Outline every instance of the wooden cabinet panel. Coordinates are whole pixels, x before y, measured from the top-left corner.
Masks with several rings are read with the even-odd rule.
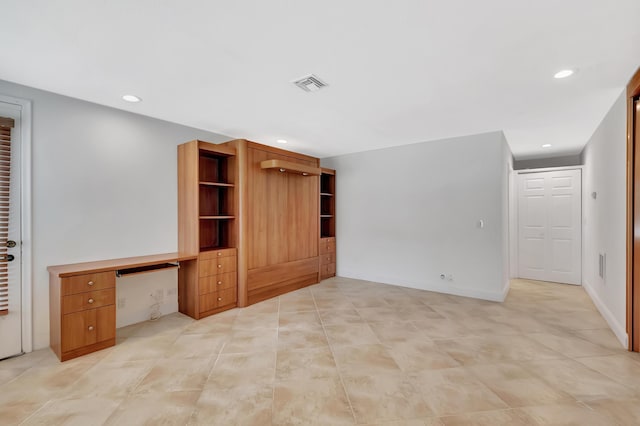
[[[290,206],[288,188],[288,182],[291,175],[287,173],[261,169],[259,178],[266,179],[267,183],[267,210],[265,213],[267,217],[267,265],[271,265],[283,263],[288,261],[288,235],[294,232],[290,218]],[[275,155],[269,155],[270,159],[284,159],[287,157]]]
[[[62,352],[68,352],[103,341],[115,338],[115,305],[111,305],[100,308],[87,310],[69,314],[63,315],[62,322]]]
[[[199,277],[203,277],[236,271],[237,267],[236,256],[229,256],[227,257],[222,257],[217,259],[205,260],[201,260],[199,263]]]
[[[246,244],[247,260],[248,269],[252,269],[262,267],[267,265],[268,244],[267,239],[267,230],[268,226],[267,215],[269,208],[267,189],[268,187],[267,173],[276,173],[272,171],[262,170],[260,167],[260,162],[267,159],[267,152],[255,149],[247,149],[247,181],[246,185],[247,197],[251,204],[243,212],[246,216],[246,228],[247,239],[250,243]]]
[[[115,304],[115,288],[112,288],[103,290],[93,291],[62,297],[62,313],[66,314],[89,309],[97,308],[103,306]]]
[[[288,261],[293,261],[318,256],[318,247],[317,243],[319,235],[318,198],[318,183],[319,181],[317,176],[304,176],[293,174],[288,174],[288,192],[289,196],[287,212],[289,227],[289,232],[286,234],[288,239]]]
[[[248,288],[249,292],[260,288],[265,287],[286,281],[294,280],[300,277],[305,277],[310,274],[317,274],[319,266],[318,257],[307,259],[276,265],[272,265],[262,268],[258,268],[248,271]]]
[[[99,290],[109,288],[115,288],[115,271],[105,272],[73,276],[61,279],[61,295],[64,296],[95,290]]]
[[[237,288],[230,288],[232,289],[223,290],[219,291],[217,300],[218,302],[218,307],[226,306],[231,304],[235,304],[237,301]]]
[[[200,295],[211,293],[217,291],[224,290],[236,287],[236,277],[237,275],[235,271],[227,273],[209,276],[207,277],[199,278],[199,289]]]

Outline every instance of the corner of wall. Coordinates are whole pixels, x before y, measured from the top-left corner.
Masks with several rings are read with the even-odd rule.
[[[624,348],[628,348],[628,335],[625,327],[618,323],[618,322],[613,314],[599,296],[595,289],[591,286],[587,280],[583,279],[583,287],[591,298],[594,304]]]

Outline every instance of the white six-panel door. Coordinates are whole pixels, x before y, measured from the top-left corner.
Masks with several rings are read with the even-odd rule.
[[[518,175],[518,267],[519,277],[538,280],[581,285],[581,169],[568,170],[524,173]]]

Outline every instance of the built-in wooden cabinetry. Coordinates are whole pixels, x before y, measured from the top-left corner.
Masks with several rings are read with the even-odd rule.
[[[195,318],[212,314],[236,305],[245,306],[318,282],[321,266],[319,255],[320,221],[320,176],[322,172],[317,158],[244,140],[235,140],[215,145],[200,141],[189,142],[179,146],[179,251],[198,252],[196,272],[182,267],[180,273],[185,282],[198,282],[179,290],[180,311]],[[197,275],[197,280],[189,280],[190,275]]]
[[[197,319],[229,309],[237,306],[237,253],[236,249],[238,230],[236,215],[238,208],[236,193],[237,158],[235,149],[227,144],[218,145],[196,140],[178,146],[178,210],[179,232],[178,239],[180,252],[197,254],[197,261],[181,266],[178,279],[184,284],[179,287],[179,311]]]

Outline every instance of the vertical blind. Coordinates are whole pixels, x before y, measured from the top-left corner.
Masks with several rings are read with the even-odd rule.
[[[7,255],[7,246],[9,227],[10,195],[11,149],[11,132],[14,125],[14,119],[8,118],[0,117],[0,315],[7,315],[9,311],[9,289]]]

